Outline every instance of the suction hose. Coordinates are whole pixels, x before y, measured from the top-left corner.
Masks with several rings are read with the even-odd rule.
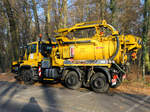
[[[118,53],[120,45],[119,40],[119,39],[118,35],[115,35],[117,43],[117,48],[115,52],[112,57],[110,57],[111,62],[114,58],[115,58]]]
[[[103,26],[106,27],[112,31],[112,36],[115,36],[116,38],[116,40],[117,44],[115,53],[108,59],[111,61],[113,61],[116,56],[117,55],[119,51],[120,45],[118,34],[118,32],[112,25],[105,23],[105,22],[104,20]]]

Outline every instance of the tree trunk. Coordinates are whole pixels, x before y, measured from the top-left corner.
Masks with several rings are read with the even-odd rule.
[[[115,19],[114,16],[115,18],[116,7],[116,0],[110,0],[110,4],[111,16],[111,24],[114,25],[115,25],[115,21],[114,23]]]
[[[145,0],[144,3],[144,11],[143,15],[144,19],[143,24],[143,61],[142,59],[143,63],[143,80],[145,76],[145,69],[147,66],[148,68],[150,64],[149,59],[149,54],[148,56],[149,52],[147,49],[148,49],[147,46],[148,36],[148,32],[150,28],[149,24],[150,20],[150,0]]]
[[[13,52],[12,50],[13,55],[12,59],[13,58],[12,60],[14,60],[18,59],[18,54],[17,50],[19,45],[18,40],[18,36],[19,38],[18,33],[17,28],[18,30],[15,18],[14,13],[13,11],[10,3],[9,0],[3,0],[4,6],[6,8],[6,12],[8,17],[10,28],[11,40],[12,48]]]
[[[20,46],[26,45],[32,37],[31,36],[31,28],[30,27],[31,23],[31,19],[29,18],[31,18],[31,14],[29,6],[29,3],[25,0],[23,2],[24,9],[23,10],[25,18],[24,21],[21,22],[23,22],[22,27],[23,31],[24,29],[22,40],[20,40],[20,43],[22,41],[22,45]]]
[[[105,13],[104,15],[105,11],[105,0],[100,0],[100,15],[101,19],[105,19]]]
[[[44,8],[45,20],[46,21],[45,25],[45,29],[46,37],[49,38],[50,38],[50,34],[51,26],[50,28],[51,24],[50,26],[51,17],[51,13],[50,15],[51,11],[52,7],[51,9],[52,3],[52,1],[50,0],[48,0],[48,7],[46,8],[47,7]]]
[[[67,27],[67,0],[62,1],[64,2],[64,27]]]
[[[40,32],[40,28],[38,16],[37,11],[36,4],[35,0],[32,0],[32,8],[34,15],[35,22],[36,30],[36,36],[38,36]]]

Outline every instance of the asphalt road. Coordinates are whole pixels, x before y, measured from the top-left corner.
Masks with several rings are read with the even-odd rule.
[[[135,95],[131,94],[121,93],[102,94],[98,94],[91,91],[88,91],[84,89],[76,90],[71,90],[64,87],[56,88],[52,87],[40,86],[33,86],[21,85],[15,82],[12,82],[0,81],[0,112],[150,112],[150,96]]]

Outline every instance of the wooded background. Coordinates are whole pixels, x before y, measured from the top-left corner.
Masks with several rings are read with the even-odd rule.
[[[25,45],[29,42],[37,40],[39,33],[42,33],[45,39],[54,37],[54,30],[61,28],[68,27],[76,23],[80,22],[91,21],[95,21],[105,19],[108,23],[112,25],[123,34],[131,34],[139,36],[143,39],[143,46],[141,54],[142,58],[137,59],[142,63],[140,65],[144,72],[148,72],[148,67],[150,71],[150,11],[150,0],[0,0],[0,72],[6,72],[10,67],[13,60],[17,60],[19,55],[18,50],[20,46]]]

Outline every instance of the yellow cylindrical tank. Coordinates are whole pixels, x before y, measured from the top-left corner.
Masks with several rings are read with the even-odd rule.
[[[80,40],[76,39],[75,41],[68,42],[70,41],[63,43],[63,44],[59,46],[60,57],[63,59],[67,59],[80,60],[107,60],[111,58],[115,53],[117,49],[117,43],[115,39],[116,38],[109,38],[107,39],[102,40],[96,39],[92,39],[86,40],[78,39]],[[122,55],[121,50],[119,46],[119,50],[117,54],[114,59],[117,63],[120,63],[123,59],[123,53]]]
[[[99,23],[90,22],[77,24],[72,27],[58,30],[57,32],[58,34],[56,37],[57,45],[58,43],[57,59],[61,60],[64,65],[67,64],[71,64],[75,61],[75,64],[79,64],[83,62],[84,65],[92,64],[96,66],[102,62],[111,62],[106,64],[110,64],[115,61],[115,63],[120,64],[124,64],[127,60],[127,53],[134,52],[132,51],[137,52],[137,49],[140,48],[141,40],[135,36],[131,35],[123,36],[125,35],[119,35],[118,31],[104,20],[105,21],[103,21]],[[89,29],[93,29],[95,30],[90,32],[95,33],[91,36],[89,30]],[[86,34],[90,34],[89,35],[90,39],[85,37],[89,37],[81,31],[85,31]],[[85,38],[84,38],[77,38],[81,36],[78,35],[84,35]]]

